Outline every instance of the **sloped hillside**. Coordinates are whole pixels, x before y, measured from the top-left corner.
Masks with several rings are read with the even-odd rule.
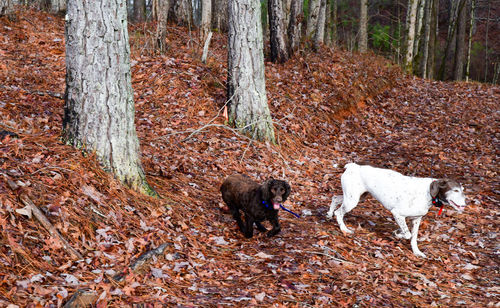
[[[165,56],[148,55],[143,47],[148,39],[132,28],[133,64],[132,73],[136,107],[136,124],[141,143],[143,163],[150,182],[163,198],[154,200],[125,189],[100,169],[95,159],[59,142],[63,112],[64,64],[63,19],[30,10],[20,14],[18,22],[0,20],[0,306],[49,307],[65,304],[77,290],[88,290],[97,306],[124,307],[139,304],[145,307],[178,306],[349,306],[496,306],[500,301],[498,268],[499,234],[499,114],[500,88],[476,83],[441,83],[404,76],[389,62],[374,56],[323,50],[316,54],[302,52],[282,66],[266,63],[268,97],[280,144],[272,145],[254,142],[223,125],[222,108],[225,102],[225,36],[215,35],[212,52],[206,66],[198,60],[196,38],[184,29],[171,25],[168,40],[169,50]],[[368,199],[346,217],[346,223],[357,231],[352,235],[343,235],[335,222],[324,218],[332,196],[340,194],[340,164],[349,161],[367,161],[411,175],[455,178],[464,184],[469,206],[461,215],[448,207],[440,217],[434,209],[422,220],[419,248],[429,257],[423,260],[412,256],[409,241],[395,239],[392,232],[396,227],[389,213],[372,199]],[[218,188],[225,177],[236,172],[245,173],[261,182],[271,176],[288,180],[293,192],[285,205],[302,216],[298,219],[285,212],[280,213],[282,232],[271,240],[260,234],[245,240],[223,206]],[[78,259],[23,208],[28,197],[83,259]]]

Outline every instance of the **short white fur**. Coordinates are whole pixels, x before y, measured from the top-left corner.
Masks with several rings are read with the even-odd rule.
[[[345,170],[341,177],[341,182],[343,193],[342,204],[336,211],[335,209],[340,202],[338,197],[334,196],[327,215],[330,219],[334,214],[341,230],[346,233],[353,233],[350,229],[345,226],[343,219],[344,215],[356,207],[363,193],[369,193],[391,212],[399,228],[394,234],[399,238],[411,239],[411,247],[414,254],[420,257],[427,257],[419,249],[417,245],[418,230],[422,217],[427,214],[432,205],[431,186],[435,189],[439,188],[440,199],[444,204],[448,204],[461,213],[466,205],[462,186],[452,180],[442,180],[431,178],[422,178],[406,176],[392,170],[350,163],[345,166]],[[413,220],[411,234],[406,223],[407,217]]]

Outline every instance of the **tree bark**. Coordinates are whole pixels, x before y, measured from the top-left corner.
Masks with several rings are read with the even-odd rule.
[[[451,51],[450,47],[456,45],[452,43],[456,40],[456,34],[458,17],[458,13],[462,8],[465,2],[465,1],[461,0],[456,1],[458,2],[452,2],[450,22],[448,30],[448,34],[444,52],[438,73],[438,80],[444,80],[446,76],[446,60],[451,57]]]
[[[413,50],[415,34],[415,30],[416,16],[418,0],[409,0],[408,3],[407,26],[406,49],[404,64],[404,68],[407,73],[413,73]]]
[[[285,35],[283,20],[283,9],[281,5],[282,0],[268,0],[268,8],[269,24],[270,38],[271,60],[272,62],[285,63],[288,59],[288,53],[286,47],[284,35]]]
[[[423,42],[421,50],[422,56],[420,63],[420,76],[423,78],[427,78],[427,71],[429,56],[431,26],[432,20],[432,0],[424,0],[425,4],[423,18]]]
[[[212,27],[219,30],[224,32],[228,30],[228,0],[213,0],[212,5],[213,10],[212,19]]]
[[[201,17],[200,30],[201,42],[205,42],[211,29],[212,9],[212,4],[211,0],[202,0],[201,3]]]
[[[463,71],[465,59],[465,47],[466,41],[465,43],[466,23],[466,15],[465,4],[466,0],[461,0],[463,3],[459,9],[457,13],[457,28],[456,43],[454,65],[453,76],[454,80],[463,80]]]
[[[133,1],[134,15],[134,21],[137,22],[145,22],[146,6],[145,0],[135,0]]]
[[[367,32],[367,7],[368,1],[366,0],[360,0],[360,13],[359,34],[359,51],[363,53],[367,52],[367,43],[368,39]]]
[[[320,1],[322,0],[309,0],[309,13],[307,21],[306,31],[306,35],[307,39],[310,39],[314,37],[315,31],[317,27],[318,18],[320,6]]]
[[[169,7],[169,0],[157,0],[156,12],[157,18],[157,22],[155,36],[155,49],[162,53],[166,52],[166,42],[167,26],[167,22]]]
[[[315,49],[318,49],[320,45],[322,45],[324,42],[325,25],[326,19],[326,6],[327,0],[320,0],[320,5],[318,13],[318,18],[315,33],[314,41],[314,45]]]
[[[0,16],[13,14],[15,6],[20,4],[19,0],[0,0]]]
[[[293,55],[297,49],[300,43],[301,37],[301,33],[303,17],[303,0],[292,0],[290,10],[290,17],[287,31],[287,35],[288,39],[287,46],[289,56]]]
[[[432,13],[431,20],[431,24],[429,44],[429,51],[427,67],[426,72],[427,70],[427,78],[433,79],[435,75],[435,67],[436,51],[438,43],[438,39],[439,29],[438,25],[439,9],[439,0],[429,0],[432,2],[431,15]]]
[[[125,0],[110,1],[106,0],[68,0],[65,34],[66,38],[66,84],[63,126],[63,138],[66,143],[88,152],[95,152],[103,168],[111,173],[120,181],[131,188],[150,195],[156,195],[153,189],[147,184],[140,160],[139,142],[136,132],[134,120],[135,110],[131,84],[129,39],[127,29],[127,16]]]
[[[476,0],[471,0],[470,18],[468,44],[467,60],[466,65],[466,71],[465,75],[466,81],[469,81],[470,71],[471,50],[473,32],[474,24],[474,20]]]
[[[256,0],[230,0],[229,5],[228,58],[228,81],[229,121],[232,125],[241,130],[254,139],[275,142],[274,131],[266,96],[264,68],[263,43],[260,2]]]
[[[192,25],[192,5],[191,0],[174,0],[173,7],[174,14],[174,18],[177,24],[181,25],[190,26]]]
[[[423,22],[424,12],[425,0],[418,0],[418,5],[416,21],[415,34],[413,53],[414,58],[418,57],[418,54],[420,46],[420,42],[422,34]]]

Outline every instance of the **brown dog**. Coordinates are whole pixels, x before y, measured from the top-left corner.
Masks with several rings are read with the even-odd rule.
[[[262,184],[257,183],[245,175],[236,174],[228,177],[221,186],[220,190],[222,194],[222,198],[229,208],[241,231],[247,238],[253,237],[253,227],[254,223],[259,231],[264,232],[268,230],[260,223],[266,219],[272,224],[273,228],[266,234],[269,238],[280,232],[281,229],[278,220],[278,212],[282,203],[285,202],[290,193],[290,187],[287,182],[280,180],[270,179]],[[245,214],[245,223],[241,218],[240,209]]]

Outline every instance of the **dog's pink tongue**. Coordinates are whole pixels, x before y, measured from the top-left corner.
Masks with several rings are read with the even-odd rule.
[[[280,206],[280,204],[278,203],[273,203],[273,206],[275,210],[279,210]]]

